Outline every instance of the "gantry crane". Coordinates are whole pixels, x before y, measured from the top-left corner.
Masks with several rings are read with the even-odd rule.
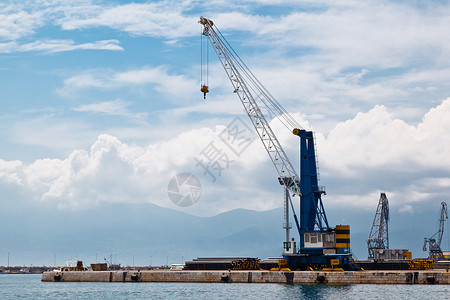
[[[325,193],[325,189],[318,185],[318,170],[313,132],[303,129],[297,122],[276,100],[260,82],[234,50],[210,19],[201,17],[199,22],[203,27],[202,36],[206,37],[220,61],[233,87],[233,91],[238,96],[277,172],[279,183],[284,186],[284,227],[287,238],[283,244],[284,251],[283,256],[288,266],[295,269],[317,268],[321,266],[339,266],[350,269],[351,258],[350,247],[350,229],[348,225],[337,225],[336,228],[331,228],[328,223],[321,196]],[[300,138],[300,177],[297,173],[274,133],[261,107],[267,108],[290,130]],[[296,242],[289,237],[291,227],[289,216],[292,210],[294,219],[300,239],[300,246],[297,251]],[[291,197],[300,197],[300,221],[298,219]],[[207,79],[203,80],[202,75],[201,91],[205,98],[209,90]],[[204,45],[208,45],[202,42],[202,54]],[[208,49],[203,52],[208,53]]]
[[[368,248],[368,259],[374,259],[375,250],[389,249],[389,236],[388,232],[389,212],[389,204],[388,199],[385,193],[381,193],[379,201],[372,226],[369,235],[367,242]]]
[[[434,235],[429,238],[424,238],[423,251],[427,251],[427,243],[429,247],[429,258],[435,261],[443,259],[443,254],[440,245],[443,237],[444,227],[446,219],[448,219],[447,206],[446,202],[441,202],[440,217],[438,223],[438,231]]]

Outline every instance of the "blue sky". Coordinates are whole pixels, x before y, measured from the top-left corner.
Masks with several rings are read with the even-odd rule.
[[[219,135],[237,116],[247,123],[247,118],[215,56],[210,57],[210,93],[205,102],[200,91],[200,26],[197,22],[201,15],[212,19],[234,48],[268,89],[303,126],[316,132],[322,184],[327,186],[328,194],[324,200],[327,209],[338,211],[343,207],[374,212],[381,192],[387,192],[392,208],[411,215],[418,210],[429,209],[434,212],[450,192],[450,161],[446,149],[450,149],[450,85],[450,42],[448,38],[450,7],[447,1],[430,1],[425,4],[412,1],[307,1],[259,0],[237,1],[2,1],[0,5],[0,80],[2,110],[0,114],[0,189],[2,206],[9,210],[30,205],[62,210],[85,210],[112,202],[153,203],[204,217],[237,208],[264,210],[282,206],[282,191],[276,180],[276,173],[259,141],[252,143],[241,156],[229,157],[233,161],[215,182],[205,175],[194,159],[213,141],[223,149]],[[202,196],[196,205],[186,208],[176,207],[167,197],[167,185],[173,176],[183,172],[195,174],[202,183]],[[272,125],[293,162],[297,164],[298,146],[291,133],[273,119]],[[334,217],[336,223],[345,221],[345,217]]]

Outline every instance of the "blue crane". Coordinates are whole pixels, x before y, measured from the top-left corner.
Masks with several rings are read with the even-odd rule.
[[[335,229],[329,226],[321,197],[325,193],[325,189],[318,185],[318,167],[313,132],[303,129],[291,115],[278,102],[260,82],[235,51],[210,19],[201,17],[199,22],[203,27],[202,36],[206,37],[220,61],[233,87],[233,91],[239,98],[278,174],[278,182],[284,186],[284,226],[286,237],[283,247],[284,264],[293,269],[320,268],[324,266],[340,266],[349,269],[352,261],[350,250],[350,229],[348,225],[337,225]],[[300,177],[297,173],[273,131],[262,108],[266,108],[276,116],[283,125],[299,137],[300,159]],[[300,243],[297,249],[295,240],[289,236],[291,227],[289,215],[292,212],[299,236]],[[202,70],[201,91],[205,99],[209,91],[207,75],[209,70],[206,64],[206,70]],[[298,218],[291,197],[300,197],[300,221]],[[202,38],[202,55],[208,53],[208,43],[204,43]],[[202,57],[202,62],[210,59]]]

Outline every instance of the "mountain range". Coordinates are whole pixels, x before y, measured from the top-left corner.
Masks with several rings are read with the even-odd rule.
[[[150,204],[116,204],[101,205],[89,210],[80,211],[35,209],[32,214],[27,210],[4,211],[0,213],[0,265],[7,265],[8,252],[11,265],[64,265],[68,259],[80,259],[86,263],[101,262],[105,259],[124,265],[162,265],[178,263],[198,257],[219,256],[239,256],[264,258],[281,256],[284,236],[282,208],[259,212],[250,210],[239,209],[230,211],[211,217],[200,217]],[[413,252],[413,257],[426,257],[428,253],[422,252],[423,238],[431,236],[436,230],[436,215],[427,213],[403,214],[391,212],[390,233],[390,248],[407,248]],[[345,222],[351,226],[351,245],[356,258],[367,259],[366,241],[371,227],[374,212],[343,210],[330,210],[328,214],[331,227],[337,225],[331,221],[345,215]],[[444,235],[443,248],[448,246],[448,230]],[[292,235],[298,240],[293,228]],[[426,228],[418,224],[429,224]]]

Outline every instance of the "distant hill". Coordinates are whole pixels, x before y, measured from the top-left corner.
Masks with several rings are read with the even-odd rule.
[[[280,255],[283,232],[279,230],[282,219],[282,213],[280,209],[262,212],[243,210],[236,210],[208,218],[198,217],[150,204],[109,204],[96,209],[87,211],[69,211],[49,212],[36,210],[33,214],[26,212],[0,213],[1,236],[0,253],[6,253],[0,257],[0,265],[6,265],[7,252],[11,252],[10,264],[41,264],[52,265],[56,254],[58,265],[69,259],[77,257],[89,263],[102,260],[112,254],[114,259],[123,264],[132,264],[133,256],[135,257],[135,264],[146,265],[151,264],[180,263],[183,258],[187,260],[200,256],[231,256],[235,255],[264,257]]]
[[[10,265],[53,265],[56,253],[56,263],[61,266],[65,261],[77,257],[86,263],[99,262],[113,254],[113,260],[124,265],[132,265],[134,256],[134,265],[163,265],[167,263],[177,263],[197,257],[212,256],[252,256],[262,258],[281,256],[284,233],[282,228],[283,212],[282,208],[261,212],[239,209],[220,214],[212,217],[198,217],[150,204],[108,204],[86,211],[49,211],[35,208],[32,214],[28,211],[0,212],[0,265],[7,265],[7,253],[10,252]],[[422,257],[428,255],[421,250],[424,237],[432,234],[435,230],[436,214],[419,213],[412,215],[391,212],[390,235],[391,248],[408,248],[413,251],[413,257]],[[358,259],[367,259],[366,241],[373,219],[373,213],[345,210],[345,222],[351,225],[351,245]],[[331,226],[337,225],[331,221],[343,215],[343,211],[328,211]],[[419,226],[417,220],[422,224],[428,224],[427,228]],[[445,239],[443,243],[444,249],[448,243]]]

